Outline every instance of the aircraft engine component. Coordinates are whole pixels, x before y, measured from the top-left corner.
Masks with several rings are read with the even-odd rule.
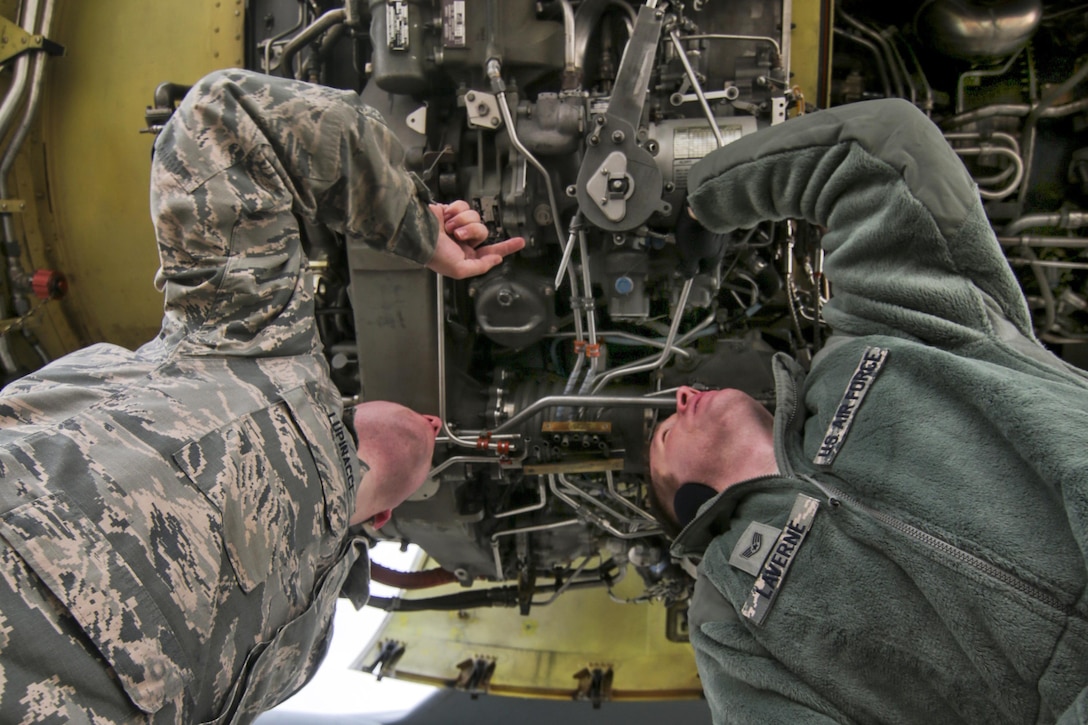
[[[521,234],[528,248],[483,278],[455,283],[350,246],[321,230],[310,230],[322,332],[338,385],[347,399],[391,399],[445,419],[429,481],[379,535],[419,544],[466,587],[489,581],[503,590],[494,596],[459,598],[457,606],[489,606],[500,600],[526,612],[573,588],[614,587],[630,569],[644,584],[640,601],[683,599],[691,579],[667,559],[667,537],[648,511],[644,446],[656,419],[670,413],[677,384],[740,388],[773,405],[769,358],[783,350],[807,365],[827,337],[820,311],[828,296],[817,229],[791,220],[734,233],[717,265],[686,281],[680,275],[672,227],[683,210],[689,167],[718,146],[818,107],[892,95],[909,99],[939,124],[978,182],[989,216],[1027,293],[1041,338],[1083,366],[1088,320],[1085,198],[1088,162],[1075,133],[1088,121],[1082,57],[1088,37],[1086,15],[1076,2],[940,0],[904,7],[867,0],[843,0],[817,35],[822,40],[802,53],[790,31],[803,0],[745,0],[676,2],[456,0],[250,0],[252,67],[360,91],[404,142],[407,162],[439,200],[468,199],[498,238]],[[795,82],[808,71],[811,88]]]

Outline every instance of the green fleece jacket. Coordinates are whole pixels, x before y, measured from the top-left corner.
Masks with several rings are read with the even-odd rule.
[[[698,578],[690,612],[691,638],[716,723],[863,722],[985,723],[1088,722],[1088,377],[1052,356],[1033,338],[1027,306],[984,215],[974,183],[937,128],[906,101],[872,101],[811,114],[732,143],[706,157],[692,170],[690,202],[697,217],[714,232],[752,227],[762,220],[801,218],[828,228],[823,244],[833,296],[824,313],[835,333],[806,376],[788,357],[776,358],[775,446],[780,475],[741,482],[709,501],[674,543],[674,554],[698,562]]]

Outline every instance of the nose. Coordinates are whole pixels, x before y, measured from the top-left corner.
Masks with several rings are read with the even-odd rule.
[[[424,414],[423,416],[432,430],[436,439],[442,429],[443,425],[441,419],[434,415]]]
[[[699,392],[693,388],[686,386],[680,386],[676,393],[677,413],[682,413],[690,406]]]

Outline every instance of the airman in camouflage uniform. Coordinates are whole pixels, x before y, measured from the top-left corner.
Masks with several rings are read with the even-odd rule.
[[[475,253],[487,231],[462,201],[447,210],[444,223],[417,197],[417,184],[401,167],[402,149],[378,116],[351,93],[239,71],[214,73],[195,86],[156,141],[150,202],[162,261],[155,283],[165,293],[165,315],[160,336],[134,352],[103,343],[78,351],[9,386],[0,397],[0,722],[243,722],[283,700],[307,681],[326,649],[335,600],[342,590],[360,607],[368,594],[365,540],[349,534],[349,524],[377,511],[366,511],[367,465],[357,461],[316,332],[297,217],[304,217],[368,244],[459,277],[482,271],[522,243],[515,239]],[[396,505],[423,479],[403,485]],[[447,229],[469,244],[453,243]]]

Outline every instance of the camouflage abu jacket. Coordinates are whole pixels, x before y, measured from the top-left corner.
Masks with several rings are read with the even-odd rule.
[[[166,297],[161,335],[135,352],[103,344],[78,351],[7,387],[0,398],[0,722],[246,722],[305,684],[325,651],[336,597],[348,579],[358,607],[366,597],[366,545],[346,535],[361,469],[319,344],[297,217],[327,225],[355,240],[424,264],[432,253],[438,225],[401,165],[402,152],[391,132],[354,94],[240,71],[214,73],[195,86],[157,140],[152,173],[151,206],[162,264],[155,281]]]
[[[749,227],[768,219],[801,218],[828,228],[821,241],[833,294],[823,313],[835,332],[806,375],[790,360],[776,357],[775,457],[781,474],[740,482],[707,502],[674,543],[673,553],[700,561],[690,612],[691,637],[705,690],[717,723],[1086,723],[1088,710],[1088,376],[1051,355],[1033,336],[1029,309],[986,218],[975,184],[939,129],[909,102],[888,100],[853,104],[816,112],[746,137],[708,155],[691,170],[689,199],[700,221],[716,232]]]

